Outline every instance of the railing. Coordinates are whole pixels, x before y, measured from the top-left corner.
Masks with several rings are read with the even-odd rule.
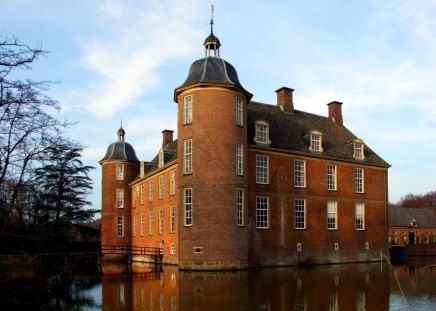
[[[142,255],[154,257],[163,256],[163,249],[162,249],[158,247],[149,247],[131,246],[127,246],[107,245],[102,245],[101,248],[101,254],[109,254],[132,255]]]

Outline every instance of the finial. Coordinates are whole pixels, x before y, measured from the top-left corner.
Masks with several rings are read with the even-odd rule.
[[[118,141],[120,142],[124,142],[125,131],[124,130],[122,127],[122,122],[121,120],[121,125],[119,130],[117,131],[118,137]]]
[[[211,19],[210,23],[211,27],[211,34],[213,34],[213,23],[214,25],[213,19],[214,15],[213,17],[214,11],[214,6],[215,5],[211,4]]]

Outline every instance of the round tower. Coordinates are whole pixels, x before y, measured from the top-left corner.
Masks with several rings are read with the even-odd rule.
[[[137,158],[134,148],[124,140],[125,132],[122,127],[117,131],[118,140],[109,146],[103,159],[99,161],[102,167],[102,199],[101,222],[101,245],[111,245],[124,246],[131,245],[131,226],[132,208],[131,199],[132,201],[131,189],[129,183],[135,179],[139,173],[140,162]]]
[[[246,213],[247,203],[247,105],[252,96],[240,83],[235,68],[219,56],[220,41],[213,33],[213,19],[211,25],[211,33],[204,42],[206,57],[196,61],[192,64],[186,81],[174,91],[174,100],[178,105],[178,156],[179,208],[178,212],[179,222],[179,268],[207,270],[220,269],[240,269],[248,266],[248,233]]]

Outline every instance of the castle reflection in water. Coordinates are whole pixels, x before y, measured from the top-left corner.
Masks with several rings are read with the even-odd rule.
[[[303,311],[314,310],[389,310],[389,270],[387,264],[375,263],[373,264],[349,264],[318,266],[303,268],[267,268],[228,272],[212,272],[178,271],[176,267],[166,266],[159,272],[144,266],[135,266],[132,274],[119,274],[124,272],[125,266],[106,265],[102,267],[102,298],[103,310],[165,310],[169,311],[184,310],[299,310]]]

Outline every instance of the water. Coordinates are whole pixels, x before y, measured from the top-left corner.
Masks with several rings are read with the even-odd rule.
[[[125,270],[125,266],[107,265],[102,267],[105,273],[96,280],[87,283],[83,278],[70,283],[71,291],[68,303],[61,299],[53,299],[46,309],[87,310],[204,310],[208,311],[223,310],[297,310],[305,311],[316,310],[354,310],[369,311],[436,310],[436,258],[426,258],[395,265],[392,269],[387,263],[330,265],[301,268],[294,267],[253,269],[248,271],[226,272],[193,272],[179,271],[174,267],[164,266],[162,272],[152,272],[149,267],[135,266],[135,275],[120,274]]]

